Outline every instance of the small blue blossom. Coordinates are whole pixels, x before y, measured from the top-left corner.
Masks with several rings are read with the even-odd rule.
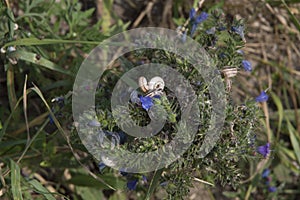
[[[189,13],[189,17],[191,21],[192,20],[195,18],[196,12],[194,8],[192,8]]]
[[[242,62],[243,68],[244,66],[245,71],[252,71],[252,67],[251,63],[247,60],[243,60]]]
[[[244,26],[240,25],[238,26],[231,27],[231,30],[239,35],[240,35],[240,36],[244,42],[245,38],[244,31]]]
[[[137,186],[138,181],[136,178],[135,180],[131,180],[127,182],[127,188],[130,190],[135,190]]]
[[[269,97],[266,93],[265,91],[262,91],[258,97],[256,97],[255,101],[258,102],[266,102],[267,101]]]
[[[201,14],[197,16],[195,20],[196,25],[197,24],[201,23],[207,19],[209,15],[207,14],[209,13],[203,12],[201,13],[199,13]]]
[[[200,13],[200,15],[196,16],[196,12],[194,8],[192,8],[189,14],[189,17],[191,21],[192,25],[191,31],[191,35],[192,37],[195,32],[198,25],[199,24],[206,20],[208,17],[209,16],[208,13],[204,12]]]
[[[268,188],[269,192],[276,192],[277,188],[275,186],[271,186]]]
[[[268,169],[264,169],[262,173],[262,178],[267,178],[269,176],[270,172],[270,170]]]
[[[270,143],[265,144],[267,145],[260,146],[257,148],[257,152],[264,156],[265,159],[270,153]]]
[[[141,96],[140,99],[141,103],[143,108],[147,111],[154,105],[153,100],[151,97],[147,96],[145,97]]]

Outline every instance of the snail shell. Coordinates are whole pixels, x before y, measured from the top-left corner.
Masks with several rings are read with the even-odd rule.
[[[149,90],[161,90],[161,92],[164,88],[165,84],[162,78],[158,76],[155,76],[157,77],[153,77],[148,83],[148,86]]]
[[[141,78],[140,76],[138,83],[139,83],[139,87],[141,88],[143,92],[147,92],[149,90],[148,83],[146,78],[142,76]]]

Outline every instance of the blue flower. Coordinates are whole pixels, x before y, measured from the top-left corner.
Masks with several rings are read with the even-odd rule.
[[[189,17],[191,21],[192,25],[191,31],[191,35],[192,37],[195,32],[198,25],[199,24],[207,19],[209,15],[207,14],[209,13],[204,12],[203,11],[200,15],[196,16],[196,12],[194,8],[192,8],[189,14]]]
[[[256,97],[255,101],[258,102],[266,102],[267,101],[269,97],[266,93],[265,91],[262,91],[258,97]]]
[[[136,178],[135,180],[131,180],[127,182],[127,188],[130,190],[135,190],[137,186],[138,181]]]
[[[141,96],[140,98],[141,104],[142,102],[142,107],[147,111],[154,105],[153,100],[151,97],[147,96],[145,97]]]
[[[270,170],[268,169],[264,169],[262,173],[262,178],[267,178],[269,176],[270,172]]]
[[[268,188],[269,192],[276,192],[277,188],[275,186],[271,186]]]
[[[260,146],[257,148],[257,152],[264,156],[265,159],[270,153],[270,143],[265,144],[267,145]]]
[[[192,8],[189,13],[189,16],[190,20],[194,20],[194,19],[196,16],[196,10],[193,8]]]
[[[244,66],[245,71],[252,71],[252,67],[251,63],[247,60],[243,60],[242,62],[243,68]]]
[[[245,40],[244,31],[244,26],[240,25],[238,26],[231,27],[231,30],[239,35],[241,35],[239,36],[243,39],[241,40]]]

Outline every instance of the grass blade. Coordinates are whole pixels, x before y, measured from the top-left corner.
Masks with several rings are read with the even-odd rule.
[[[21,180],[20,169],[18,165],[12,160],[10,160],[11,174],[11,187],[13,198],[13,199],[17,200],[21,200],[23,199],[21,189],[21,183],[20,185]]]
[[[34,179],[27,182],[29,183],[29,184],[33,186],[36,190],[35,192],[37,192],[41,194],[48,200],[56,200],[56,199],[41,183]]]
[[[30,62],[44,67],[53,71],[54,71],[67,75],[74,77],[75,75],[71,72],[64,69],[52,62],[42,57],[38,56],[39,55],[34,53],[21,50],[17,50],[9,54],[10,59],[11,58],[15,58],[21,60]]]
[[[299,165],[300,163],[300,148],[299,141],[295,134],[296,134],[296,130],[295,129],[290,122],[291,121],[287,121],[287,125],[290,136],[291,143],[293,147],[295,155],[296,155],[298,162]]]
[[[163,171],[163,169],[161,169],[156,171],[155,171],[154,175],[149,186],[149,188],[146,195],[145,199],[148,200],[150,199],[152,194],[153,194],[159,182],[159,180]]]
[[[277,95],[275,93],[271,92],[271,95],[273,100],[276,105],[278,112],[277,111],[278,115],[278,120],[277,135],[277,139],[279,139],[279,134],[281,130],[282,123],[284,114],[283,109],[283,107],[281,101]]]

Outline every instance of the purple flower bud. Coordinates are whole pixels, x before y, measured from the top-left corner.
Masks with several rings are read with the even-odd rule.
[[[270,143],[265,144],[267,145],[260,146],[257,148],[257,152],[264,156],[265,159],[270,153]]]
[[[268,188],[269,192],[276,192],[277,188],[275,186],[271,186]]]
[[[127,188],[130,190],[135,190],[137,185],[138,181],[136,178],[135,180],[131,180],[127,182]]]
[[[267,178],[269,176],[270,172],[270,170],[268,169],[264,169],[262,173],[262,178]]]
[[[256,97],[255,101],[258,102],[266,102],[268,100],[269,96],[267,95],[265,91],[262,91],[260,95],[257,97]]]
[[[242,62],[243,68],[244,66],[245,71],[252,71],[252,67],[251,63],[247,60],[243,60]]]
[[[244,26],[240,25],[239,26],[231,27],[231,30],[239,35],[240,35],[240,36],[242,39],[243,41],[245,39],[244,32]]]
[[[208,17],[209,16],[208,13],[204,12],[201,13],[201,14],[196,17],[195,22],[196,23],[198,24],[206,20]]]

